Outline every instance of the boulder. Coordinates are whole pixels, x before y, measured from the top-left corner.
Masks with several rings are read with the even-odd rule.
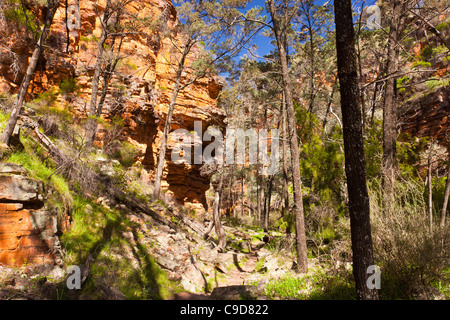
[[[233,286],[217,287],[213,289],[211,294],[211,298],[215,300],[255,300],[264,294],[261,287],[250,285],[235,285]]]
[[[43,185],[42,182],[26,177],[19,175],[0,175],[0,202],[10,201],[25,202],[43,201],[43,198],[41,194],[43,189]]]
[[[12,174],[19,175],[26,175],[28,174],[28,170],[27,170],[21,165],[14,163],[0,163],[0,173]]]

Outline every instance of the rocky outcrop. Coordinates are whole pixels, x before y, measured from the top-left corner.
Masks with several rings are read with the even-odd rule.
[[[7,163],[2,163],[0,166],[0,264],[8,266],[38,265],[47,263],[52,264],[58,264],[61,262],[60,249],[60,243],[57,235],[58,231],[57,215],[49,212],[44,209],[43,195],[43,186],[41,182],[27,177],[25,169],[19,165]]]
[[[435,140],[444,146],[448,145],[450,128],[450,123],[449,119],[450,111],[450,86],[446,85],[421,95],[406,102],[400,109],[401,115],[400,128],[401,132],[405,132],[417,137],[428,137]]]
[[[125,126],[123,138],[137,147],[141,152],[136,161],[143,164],[147,172],[146,175],[151,182],[156,164],[164,124],[173,90],[176,71],[173,46],[170,40],[164,38],[156,30],[144,29],[138,34],[130,35],[123,40],[121,52],[123,57],[111,81],[106,99],[102,117],[109,120],[115,117],[121,117]],[[57,98],[55,106],[61,109],[66,108],[79,120],[86,118],[86,107],[89,103],[91,95],[91,82],[97,57],[97,40],[102,32],[99,18],[103,13],[105,1],[89,0],[83,1],[69,0],[68,5],[76,11],[79,9],[81,20],[79,29],[75,27],[67,37],[65,1],[61,1],[61,5],[55,16],[45,52],[29,90],[34,96],[45,91],[54,90]],[[222,87],[218,78],[210,77],[197,80],[184,90],[180,92],[173,118],[173,129],[183,128],[192,131],[195,121],[202,121],[204,130],[212,124],[223,124],[224,112],[216,107],[216,99]],[[199,172],[200,165],[176,165],[168,161],[164,173],[162,186],[170,196],[182,204],[191,203],[199,209],[207,206],[205,191],[209,189],[209,177],[202,177]],[[27,60],[31,53],[30,43],[22,33],[12,30],[7,31],[7,25],[0,25],[0,36],[8,39],[11,50],[0,49],[0,90],[5,91],[16,92],[23,76],[20,72],[14,74],[11,65],[17,66],[19,71],[26,69]],[[170,0],[144,0],[133,2],[128,8],[131,13],[138,13],[140,17],[159,17],[164,13],[167,29],[173,29],[179,22],[175,8]],[[187,66],[182,78],[183,85],[191,80],[193,72],[190,66],[202,48],[195,48],[188,59]],[[77,87],[75,92],[62,93],[58,91],[60,82],[67,79],[75,79]],[[105,132],[100,130],[97,143],[101,145]],[[169,145],[166,156],[169,161],[173,145]]]

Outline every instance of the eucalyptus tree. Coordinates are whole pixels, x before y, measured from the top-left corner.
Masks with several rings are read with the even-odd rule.
[[[286,102],[288,121],[288,129],[290,138],[291,158],[293,183],[296,229],[297,266],[298,272],[307,272],[308,268],[308,263],[306,241],[304,214],[302,191],[302,185],[300,169],[300,155],[298,141],[298,136],[296,128],[295,113],[293,95],[293,84],[290,76],[286,49],[285,38],[282,31],[285,30],[289,20],[284,21],[282,26],[279,11],[281,6],[276,7],[275,0],[267,0],[266,4],[272,20],[270,27],[274,33],[280,61],[283,87]],[[289,9],[285,6],[284,10]]]
[[[97,130],[98,124],[97,119],[101,116],[108,91],[109,84],[119,61],[124,57],[121,54],[121,48],[125,37],[131,34],[136,33],[139,28],[135,22],[140,20],[134,15],[131,14],[127,7],[135,0],[107,0],[104,7],[102,17],[100,18],[101,26],[101,34],[98,43],[96,57],[97,57],[92,80],[92,91],[89,106],[89,116],[87,121],[86,134],[86,146],[88,150],[93,144]],[[101,94],[98,100],[99,93],[100,81],[101,76],[103,78]]]
[[[333,17],[331,4],[316,5],[313,0],[302,0],[293,19],[296,31],[292,46],[295,50],[295,55],[292,62],[294,73],[302,80],[301,89],[307,103],[309,112],[317,111],[314,108],[323,104],[317,100],[320,96],[327,97],[325,84],[331,84],[334,82],[332,78],[335,73],[336,64],[335,63],[334,40],[334,33],[331,27],[331,21]]]
[[[345,159],[345,168],[347,180],[348,198],[348,203],[350,218],[351,237],[353,257],[353,274],[355,279],[357,299],[378,299],[378,292],[368,287],[368,268],[374,264],[370,219],[370,208],[368,191],[366,181],[366,168],[364,152],[364,143],[362,127],[362,120],[358,82],[355,42],[355,34],[352,16],[351,0],[334,0],[335,14],[337,60],[338,64],[338,73],[341,97],[341,106],[343,118],[343,128]]]

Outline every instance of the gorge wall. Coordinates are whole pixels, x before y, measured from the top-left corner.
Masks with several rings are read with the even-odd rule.
[[[19,267],[24,265],[49,263],[53,264],[61,262],[61,248],[58,235],[59,231],[59,226],[57,214],[49,211],[44,207],[44,192],[42,182],[27,177],[27,171],[19,165],[11,163],[0,163],[0,264]]]
[[[117,116],[123,119],[124,126],[123,139],[139,148],[140,154],[136,161],[143,164],[148,182],[152,181],[164,125],[175,81],[176,71],[172,42],[153,29],[147,28],[125,37],[121,47],[122,58],[110,83],[102,117],[108,121]],[[85,119],[91,95],[92,78],[97,57],[97,47],[101,32],[100,18],[103,14],[105,1],[85,0],[69,0],[67,15],[70,23],[75,26],[68,34],[66,26],[66,1],[62,1],[55,17],[47,43],[47,46],[29,90],[32,98],[43,92],[54,90],[57,97],[55,104],[57,108],[69,110],[77,120]],[[223,111],[218,109],[216,100],[222,87],[218,78],[208,77],[196,81],[179,94],[174,114],[172,129],[182,128],[192,131],[194,127],[194,121],[201,121],[205,130],[209,125],[222,123],[225,117]],[[25,71],[33,46],[29,38],[25,37],[25,30],[11,30],[11,25],[0,19],[0,38],[5,45],[0,48],[0,93],[8,92],[13,93],[17,92]],[[180,203],[192,205],[195,209],[205,209],[207,205],[205,193],[209,188],[209,178],[199,174],[200,165],[176,165],[169,161],[174,144],[169,140],[162,188]],[[170,0],[141,0],[133,2],[127,7],[131,13],[138,13],[139,17],[156,20],[163,14],[168,30],[173,29],[179,22],[175,8]],[[193,72],[189,66],[202,48],[195,48],[188,58],[186,71],[182,74],[182,84],[189,82]],[[58,89],[61,81],[75,79],[77,87],[76,92],[63,94]],[[97,144],[102,144],[102,132],[100,128]],[[75,17],[79,14],[80,20],[78,27]],[[44,16],[42,12],[33,12],[38,16]]]

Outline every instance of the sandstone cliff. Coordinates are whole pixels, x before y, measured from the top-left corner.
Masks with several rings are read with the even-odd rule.
[[[145,169],[144,175],[151,181],[159,150],[160,141],[175,79],[175,68],[173,64],[171,43],[157,32],[148,29],[124,38],[121,52],[122,58],[111,81],[105,103],[103,118],[109,120],[114,116],[122,117],[125,125],[123,139],[138,147],[141,153],[136,161],[142,163]],[[48,47],[40,61],[38,70],[30,87],[31,97],[53,89],[57,94],[56,107],[70,111],[78,121],[86,117],[86,107],[89,103],[91,94],[91,84],[97,53],[97,42],[101,32],[100,19],[104,9],[105,1],[89,0],[85,1],[69,0],[69,20],[79,11],[80,19],[79,28],[75,26],[68,37],[66,26],[66,14],[65,1],[61,1],[61,5],[55,17],[48,40]],[[215,123],[222,123],[225,114],[216,107],[216,99],[221,89],[220,80],[213,78],[206,78],[195,82],[179,94],[172,129],[184,128],[192,132],[194,121],[202,121],[204,128]],[[10,49],[0,47],[0,92],[17,92],[31,52],[31,42],[25,37],[19,37],[26,31],[8,30],[8,25],[0,20],[0,37]],[[177,166],[167,160],[164,176],[163,188],[180,203],[192,203],[197,210],[207,207],[205,193],[209,188],[209,178],[200,176],[198,165]],[[175,8],[170,0],[140,0],[132,3],[129,8],[130,12],[137,13],[142,18],[157,18],[164,12],[168,29],[172,28],[179,22]],[[57,90],[61,81],[74,78],[78,89],[75,93],[63,94]],[[189,80],[192,72],[189,67],[183,75],[183,84]],[[189,58],[189,65],[195,58],[197,47]],[[168,155],[172,152],[173,145],[169,142]],[[97,136],[101,145],[102,129]],[[34,14],[42,16],[42,11]]]
[[[21,266],[25,264],[61,263],[61,248],[58,235],[60,222],[59,224],[57,214],[47,211],[44,207],[43,188],[43,184],[39,181],[27,177],[27,171],[19,165],[11,163],[0,163],[0,264],[12,266]]]

